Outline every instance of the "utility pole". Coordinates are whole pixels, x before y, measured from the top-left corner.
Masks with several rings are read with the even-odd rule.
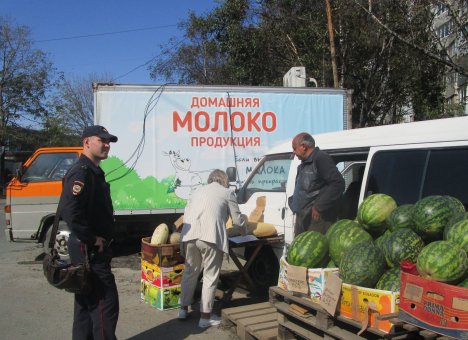
[[[330,45],[331,59],[333,75],[334,85],[335,88],[339,88],[339,84],[337,68],[336,61],[336,54],[334,42],[333,26],[332,21],[332,15],[331,11],[330,0],[325,0],[326,6],[327,15],[328,23],[328,28]]]

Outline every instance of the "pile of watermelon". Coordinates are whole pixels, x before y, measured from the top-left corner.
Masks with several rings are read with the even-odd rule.
[[[366,198],[359,206],[356,220],[342,219],[333,224],[325,235],[312,231],[300,234],[288,248],[288,263],[313,268],[337,266],[343,282],[364,287],[395,291],[400,290],[400,262],[407,261],[415,263],[419,274],[423,277],[451,284],[457,284],[464,287],[468,287],[468,215],[463,204],[456,197],[437,195],[428,196],[414,203],[398,206],[393,198],[384,194],[373,194]]]

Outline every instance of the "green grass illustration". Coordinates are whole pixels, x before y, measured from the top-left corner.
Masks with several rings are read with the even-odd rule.
[[[187,201],[178,197],[169,188],[174,179],[174,176],[169,176],[160,180],[152,176],[149,176],[142,179],[135,170],[123,164],[125,163],[117,157],[114,156],[107,159],[100,164],[106,175],[106,180],[110,183],[111,195],[113,202],[113,206],[115,210],[146,210],[151,209],[184,208]]]

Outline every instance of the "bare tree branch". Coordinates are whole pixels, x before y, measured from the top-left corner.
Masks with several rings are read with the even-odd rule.
[[[406,40],[397,33],[391,29],[381,21],[372,13],[370,12],[356,0],[352,1],[357,5],[364,11],[379,25],[396,38],[401,42],[412,48],[417,50],[423,53],[427,56],[447,66],[451,69],[464,76],[468,77],[468,71],[463,67],[457,64],[452,61],[444,59],[428,50],[424,48]]]

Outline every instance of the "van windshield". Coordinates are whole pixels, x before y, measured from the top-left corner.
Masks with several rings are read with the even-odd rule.
[[[78,154],[69,152],[70,153],[53,153],[39,154],[25,171],[21,177],[21,182],[37,182],[61,180],[69,169],[78,159]]]
[[[258,192],[286,192],[286,185],[289,173],[290,165],[293,159],[291,154],[284,154],[282,155],[276,155],[273,157],[265,158],[262,163],[261,162],[246,182],[244,186],[246,195],[245,200],[248,200],[253,193]]]

